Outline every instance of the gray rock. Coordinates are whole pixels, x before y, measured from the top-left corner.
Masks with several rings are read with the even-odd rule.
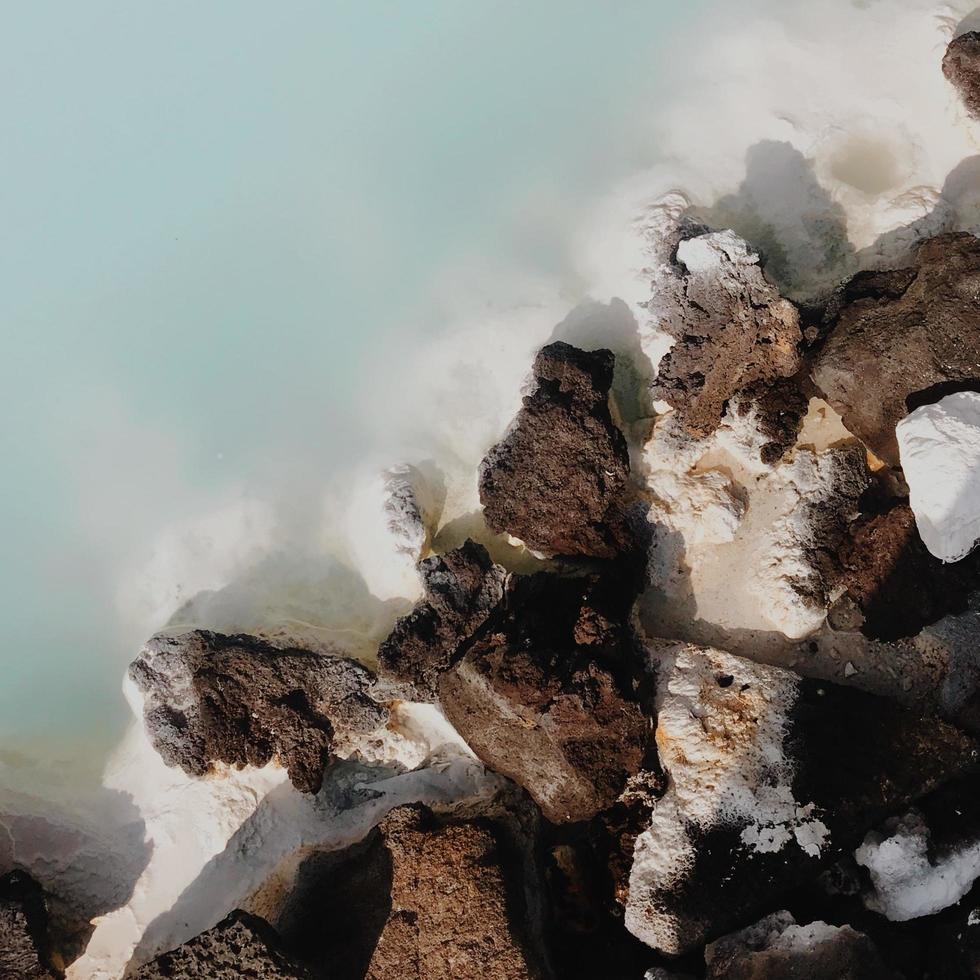
[[[15,871],[0,878],[0,980],[52,980],[54,973],[50,968],[47,934],[47,916],[44,897],[40,886],[26,873]]]

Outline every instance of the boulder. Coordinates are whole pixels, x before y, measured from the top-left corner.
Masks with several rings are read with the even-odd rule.
[[[576,579],[542,573],[513,580],[505,597],[503,614],[440,681],[439,694],[443,712],[486,766],[512,779],[529,792],[549,820],[556,823],[588,819],[615,801],[629,776],[639,770],[650,741],[650,723],[637,702],[637,696],[623,665],[627,633],[623,621],[626,611],[611,602],[632,595],[627,586],[609,597],[597,578]]]
[[[296,887],[282,909],[277,925],[290,948],[318,974],[337,980],[451,980],[462,977],[492,977],[501,980],[527,980],[541,976],[543,963],[532,920],[535,914],[526,901],[525,877],[529,869],[501,826],[486,819],[446,821],[420,805],[394,809],[366,840],[344,851],[312,855],[299,870]]]
[[[398,695],[410,700],[430,701],[435,699],[439,676],[452,665],[460,649],[477,632],[497,606],[503,594],[505,570],[493,562],[483,546],[468,539],[460,548],[421,561],[419,569],[424,589],[424,597],[409,614],[397,621],[391,633],[381,645],[378,654],[379,672],[384,685]]]
[[[213,928],[190,940],[174,950],[164,953],[132,974],[133,980],[244,980],[313,980],[312,974],[290,958],[283,948],[274,930],[262,919],[241,910],[235,910]]]
[[[871,825],[975,765],[978,750],[973,740],[941,721],[921,718],[890,701],[847,688],[804,679],[787,670],[746,661],[717,650],[667,643],[651,645],[652,662],[659,664],[657,745],[662,765],[670,777],[667,793],[653,805],[649,827],[637,838],[628,888],[625,923],[632,933],[663,954],[680,954],[730,927],[749,920],[792,887],[813,878],[831,859],[856,845]]]
[[[153,746],[167,764],[180,766],[188,775],[204,776],[216,762],[232,766],[264,766],[275,757],[287,770],[294,787],[304,792],[316,793],[322,785],[324,769],[334,756],[351,752],[359,740],[385,725],[388,711],[368,694],[374,677],[356,661],[295,648],[280,648],[253,636],[218,634],[201,629],[175,636],[160,635],[151,639],[129,669],[130,678],[144,697],[143,720]]]
[[[53,980],[54,972],[51,968],[47,934],[47,916],[45,900],[40,886],[25,872],[15,871],[0,877],[0,979],[5,980]]]
[[[964,232],[930,238],[919,247],[913,267],[889,272],[861,272],[843,285],[827,311],[828,337],[813,359],[812,378],[826,399],[842,417],[846,427],[883,460],[895,467],[900,463],[896,426],[910,411],[945,394],[980,383],[980,302],[976,288],[980,277],[980,239]]]
[[[897,425],[897,436],[902,467],[909,490],[909,500],[921,538],[931,554],[945,562],[957,562],[973,550],[980,539],[980,393],[968,391],[948,395],[936,403],[922,406],[912,412]]]
[[[666,401],[681,417],[686,431],[700,439],[709,436],[721,421],[728,399],[754,384],[766,384],[795,375],[801,366],[800,348],[802,340],[797,309],[782,297],[764,275],[758,255],[732,231],[720,231],[681,240],[675,257],[682,270],[674,282],[659,285],[672,295],[655,297],[651,302],[666,308],[665,326],[675,341],[660,363],[658,376],[653,387],[653,398]]]
[[[629,477],[629,454],[624,436],[613,420],[608,403],[613,376],[614,356],[609,350],[583,351],[559,341],[542,348],[533,363],[534,387],[503,439],[483,458],[479,475],[479,493],[487,525],[494,531],[521,539],[530,549],[551,556],[587,556],[610,559],[630,546],[624,512],[624,497]]]
[[[980,32],[971,31],[954,38],[948,45],[942,61],[942,70],[949,82],[957,89],[964,104],[971,115],[980,119]]]
[[[899,976],[885,965],[871,939],[847,925],[836,926],[820,921],[799,926],[789,912],[781,911],[768,916],[751,926],[709,944],[705,950],[706,980],[902,980]]]

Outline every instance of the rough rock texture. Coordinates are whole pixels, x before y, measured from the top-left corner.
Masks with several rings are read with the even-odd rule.
[[[976,980],[980,975],[980,888],[975,887],[969,895],[947,916],[943,916],[933,934],[927,958],[927,972],[923,975],[930,980]]]
[[[622,644],[629,642],[623,623],[632,593],[628,586],[604,589],[598,578],[565,579],[545,572],[514,580],[507,590],[504,613],[440,682],[439,695],[446,716],[485,764],[526,788],[547,818],[555,823],[588,819],[615,800],[629,776],[639,769],[647,750],[651,730],[622,667]]]
[[[826,315],[832,330],[814,359],[812,378],[852,433],[868,445],[876,455],[895,467],[900,463],[895,427],[910,410],[955,390],[975,387],[980,380],[980,301],[977,290],[980,279],[980,239],[966,233],[937,236],[920,245],[913,268],[887,272],[861,272],[842,286]]]
[[[943,74],[957,89],[967,109],[975,117],[980,118],[980,32],[970,31],[955,38],[949,43],[942,62]]]
[[[294,648],[279,648],[254,637],[197,630],[174,637],[162,635],[152,638],[128,672],[144,697],[144,721],[154,747],[168,765],[178,765],[190,775],[205,775],[216,761],[234,766],[263,766],[276,757],[286,767],[293,785],[304,792],[317,792],[322,784],[324,769],[336,752],[349,751],[351,744],[385,724],[388,712],[368,695],[372,674],[354,661]]]
[[[287,944],[320,975],[336,980],[454,980],[465,977],[524,980],[542,975],[541,951],[531,946],[533,930],[525,897],[525,866],[500,827],[486,820],[442,822],[424,807],[402,807],[392,811],[367,840],[344,852],[313,856],[301,871],[297,887],[278,923]]]
[[[866,830],[881,818],[976,764],[976,743],[941,721],[921,718],[889,701],[843,687],[805,680],[786,670],[752,663],[715,650],[668,644],[651,648],[659,666],[657,747],[671,782],[667,794],[655,804],[649,828],[637,838],[626,906],[626,923],[631,932],[661,952],[676,955],[762,910],[791,887],[813,877],[832,858],[858,843]]]
[[[535,386],[503,439],[485,457],[480,467],[479,491],[486,521],[491,530],[520,538],[530,549],[549,555],[583,555],[610,559],[628,547],[623,498],[629,476],[629,457],[625,439],[611,417],[608,398],[613,378],[614,357],[608,349],[586,352],[559,341],[542,348],[534,361]]]
[[[0,878],[0,980],[51,980],[55,974],[50,968],[47,938],[47,916],[44,897],[40,887],[28,874],[14,871]]]
[[[956,562],[972,551],[980,540],[980,393],[960,392],[945,397],[936,403],[919,407],[899,423],[896,431],[904,475],[909,488],[910,505],[915,515],[920,536],[931,554],[946,562]]]
[[[712,232],[680,242],[676,260],[686,268],[686,274],[678,279],[667,328],[676,340],[661,362],[653,396],[666,401],[681,415],[686,430],[700,438],[710,435],[721,421],[727,399],[756,382],[772,382],[795,374],[801,366],[799,350],[802,340],[796,307],[781,297],[764,275],[757,255],[732,231]],[[655,296],[651,303],[665,304],[665,298]]]
[[[264,920],[237,909],[211,929],[138,969],[133,975],[133,980],[312,980],[312,975],[286,954],[275,932]]]
[[[852,527],[840,551],[841,584],[863,614],[862,632],[873,638],[889,640],[916,635],[924,627],[951,613],[965,611],[971,593],[980,586],[980,556],[952,565],[945,565],[929,553],[919,536],[914,515],[908,504],[898,503],[883,513],[863,518]]]
[[[469,540],[459,548],[425,560],[418,565],[426,597],[408,615],[398,620],[388,638],[381,644],[378,654],[379,671],[384,683],[409,700],[434,700],[439,676],[452,665],[459,649],[484,623],[502,598],[505,570],[492,562],[484,546]]]
[[[705,950],[706,980],[900,980],[883,962],[873,942],[865,935],[846,925],[838,927],[819,921],[799,926],[789,912],[781,911],[767,916],[754,925],[709,944]]]

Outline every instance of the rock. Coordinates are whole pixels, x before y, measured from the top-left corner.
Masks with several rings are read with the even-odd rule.
[[[536,384],[502,441],[491,449],[480,466],[479,491],[486,521],[491,530],[519,538],[531,549],[547,555],[613,557],[629,547],[624,515],[624,495],[629,477],[629,457],[626,443],[610,412],[608,398],[613,376],[614,355],[607,350],[586,352],[559,341],[541,349],[532,367]]]
[[[940,235],[920,245],[914,267],[885,273],[861,272],[842,286],[826,315],[831,332],[813,360],[812,378],[852,433],[861,439],[876,455],[895,467],[900,463],[895,427],[909,411],[953,390],[975,386],[980,375],[980,335],[977,284],[980,274],[980,239],[965,233]]]
[[[676,340],[662,360],[652,397],[666,401],[678,412],[687,431],[700,439],[709,436],[721,421],[728,399],[757,382],[769,383],[794,375],[802,365],[799,352],[802,340],[797,311],[789,301],[782,299],[763,273],[758,256],[732,230],[703,234],[679,242],[676,258],[685,271],[668,289],[670,296],[655,296],[651,303],[670,307],[667,328]]]
[[[143,719],[153,745],[168,765],[179,765],[188,775],[204,776],[216,762],[237,767],[248,765],[262,767],[276,757],[287,770],[294,786],[305,792],[318,792],[325,767],[335,755],[350,752],[360,738],[384,726],[388,712],[368,695],[373,676],[355,661],[294,648],[280,648],[255,637],[197,630],[177,636],[160,635],[150,640],[129,670],[130,677],[144,696]]]
[[[440,681],[439,696],[445,714],[483,763],[527,789],[548,819],[556,823],[588,819],[615,801],[629,776],[639,769],[647,750],[651,728],[622,672],[621,643],[625,642],[624,609],[604,608],[594,597],[600,586],[595,579],[565,579],[546,572],[513,580],[507,591],[504,614],[493,626]],[[615,598],[629,600],[630,589],[623,586]]]
[[[902,816],[889,818],[883,826],[869,832],[855,852],[856,862],[867,869],[873,887],[864,897],[864,905],[893,921],[902,922],[939,912],[959,902],[969,891],[980,874],[980,780],[974,777],[946,784]]]
[[[975,980],[980,974],[980,887],[975,887],[961,903],[940,918],[931,938],[928,956],[927,980]]]
[[[709,944],[705,950],[706,980],[900,980],[900,976],[884,965],[874,944],[867,936],[847,925],[837,927],[821,921],[799,926],[789,912],[781,911],[765,917],[754,925]]]
[[[358,568],[372,594],[383,600],[399,597],[414,599],[421,594],[416,565],[428,550],[440,507],[435,494],[419,468],[408,464],[388,468],[361,483],[353,494],[347,523],[349,547]]]
[[[945,562],[956,562],[972,551],[980,540],[980,394],[968,391],[948,395],[936,403],[919,407],[900,422],[896,431],[902,466],[909,489],[910,503],[921,538],[931,554]]]
[[[312,980],[312,975],[286,954],[274,930],[262,919],[241,910],[235,910],[213,928],[171,951],[164,953],[132,974],[133,980],[249,980]]]
[[[397,694],[410,700],[435,700],[439,676],[452,665],[460,648],[477,632],[501,600],[506,573],[502,567],[493,563],[483,545],[468,540],[460,547],[422,561],[419,566],[425,597],[408,615],[398,620],[388,638],[382,643],[378,652],[379,671],[383,682]]]
[[[537,912],[528,905],[525,878],[529,870],[501,827],[487,820],[443,821],[424,807],[409,806],[393,810],[366,841],[346,851],[314,855],[300,871],[297,889],[287,902],[278,924],[286,942],[321,975],[337,980],[452,980],[463,977],[526,980],[541,976],[542,960],[532,920]]]
[[[943,58],[942,67],[944,75],[957,90],[971,115],[980,118],[980,32],[970,31],[955,38],[950,42]]]
[[[54,973],[51,968],[47,934],[47,914],[45,900],[40,886],[25,872],[15,871],[0,877],[0,980],[53,980]]]
[[[859,500],[869,480],[863,447],[854,440],[819,449],[800,445],[768,464],[766,447],[781,446],[762,407],[748,396],[735,396],[716,430],[706,439],[693,439],[674,412],[659,420],[643,454],[653,498],[648,516],[652,528],[649,570],[652,589],[641,601],[641,612],[648,627],[659,634],[692,639],[709,638],[698,633],[701,623],[724,630],[773,630],[794,639],[808,635],[823,624],[837,581],[837,566],[832,562],[859,507]]]
[[[659,666],[657,748],[670,781],[667,793],[654,805],[649,827],[637,838],[628,888],[625,923],[633,934],[661,953],[675,955],[756,914],[790,888],[816,876],[829,861],[857,843],[870,825],[976,764],[976,743],[950,726],[933,719],[923,719],[892,702],[844,687],[802,679],[787,670],[753,663],[722,652],[680,644],[654,644],[650,655]]]
[[[884,512],[861,518],[851,529],[840,550],[841,583],[847,594],[858,606],[863,617],[862,631],[875,639],[890,640],[917,635],[923,627],[939,620],[946,614],[965,611],[970,594],[980,585],[980,560],[971,560],[953,565],[945,565],[929,553],[919,536],[913,512],[907,504],[899,503]]]

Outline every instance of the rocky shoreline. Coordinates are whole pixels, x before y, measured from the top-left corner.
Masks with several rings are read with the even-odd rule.
[[[963,231],[930,237],[901,268],[861,272],[805,308],[780,295],[750,242],[681,215],[664,237],[641,335],[670,339],[648,389],[635,395],[652,413],[625,421],[615,398],[617,372],[644,377],[624,356],[554,340],[537,352],[520,409],[475,473],[482,513],[471,538],[443,548],[431,475],[408,463],[386,471],[378,483],[377,562],[417,600],[368,659],[287,637],[172,630],[152,638],[129,669],[126,690],[139,720],[119,782],[135,799],[151,849],[126,898],[81,927],[44,864],[0,878],[0,978],[223,978],[623,978],[964,978],[980,976],[980,536],[980,239]],[[980,34],[953,41],[942,67],[972,112],[980,103]]]

